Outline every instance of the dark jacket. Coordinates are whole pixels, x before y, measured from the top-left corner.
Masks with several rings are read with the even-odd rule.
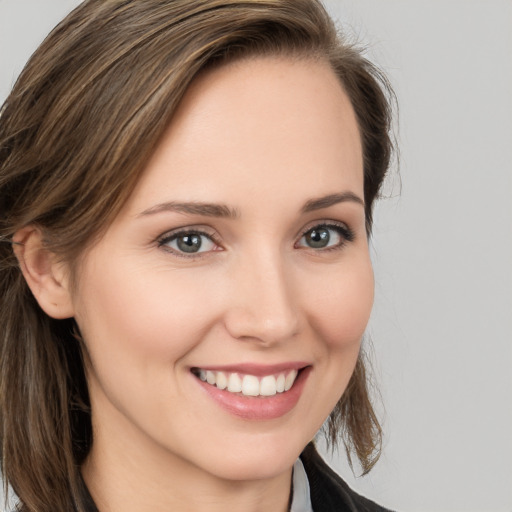
[[[301,458],[309,481],[312,506],[314,512],[391,512],[386,509],[367,499],[358,494],[349,487],[323,460],[312,443],[309,443],[301,454]]]
[[[361,496],[355,492],[325,463],[316,450],[311,442],[300,455],[309,481],[312,506],[314,512],[389,512],[388,510]],[[83,495],[87,512],[98,512],[98,511],[84,483],[83,488]]]

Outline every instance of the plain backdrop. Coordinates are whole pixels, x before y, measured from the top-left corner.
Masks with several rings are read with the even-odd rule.
[[[372,250],[376,276],[376,302],[368,334],[373,341],[376,377],[382,395],[385,438],[383,456],[369,476],[356,479],[348,467],[342,450],[330,460],[352,487],[393,510],[411,511],[512,512],[512,56],[512,1],[500,0],[330,0],[326,5],[347,33],[367,48],[367,55],[387,73],[397,93],[400,108],[398,138],[401,153],[400,179],[395,166],[386,190],[388,197],[377,208]],[[0,0],[0,101],[4,100],[24,63],[49,30],[79,2],[75,0]]]

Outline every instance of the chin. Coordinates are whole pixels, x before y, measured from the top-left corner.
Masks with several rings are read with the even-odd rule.
[[[294,441],[288,434],[287,439],[276,436],[256,436],[252,439],[247,437],[243,442],[235,441],[226,447],[224,443],[216,449],[208,450],[208,455],[204,466],[207,471],[214,474],[220,478],[233,481],[263,480],[273,478],[291,469],[297,459],[307,443]]]
[[[263,457],[258,457],[250,458],[250,453],[244,461],[239,456],[235,461],[230,457],[225,460],[220,464],[212,468],[212,472],[222,479],[232,481],[248,481],[272,479],[282,474],[291,469],[297,458],[296,456],[288,457],[283,457],[274,453],[275,454],[267,454]]]

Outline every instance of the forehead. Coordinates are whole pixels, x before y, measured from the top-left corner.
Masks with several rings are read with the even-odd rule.
[[[171,199],[193,201],[216,200],[232,204],[248,194],[259,196],[260,200],[271,200],[279,190],[289,196],[314,197],[335,191],[348,190],[362,194],[363,181],[361,141],[353,108],[338,79],[325,61],[284,57],[264,57],[237,61],[205,72],[192,84],[177,110],[169,127],[147,167],[129,204],[136,209],[147,207],[153,202]]]

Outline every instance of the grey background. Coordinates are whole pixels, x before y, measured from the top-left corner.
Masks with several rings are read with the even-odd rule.
[[[353,478],[341,452],[331,461],[355,489],[389,507],[404,511],[479,511],[483,512],[512,511],[512,206],[512,4],[511,0],[331,0],[326,4],[347,31],[368,47],[368,55],[389,74],[400,103],[401,192],[396,172],[386,187],[389,198],[379,203],[372,247],[376,276],[376,301],[370,327],[377,378],[383,399],[385,443],[383,456],[369,477]],[[0,101],[4,99],[24,63],[47,32],[78,1],[72,0],[0,0]]]

